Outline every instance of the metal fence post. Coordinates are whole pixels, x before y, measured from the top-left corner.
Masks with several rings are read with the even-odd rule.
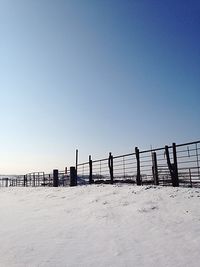
[[[77,175],[76,168],[74,167],[70,167],[70,186],[77,186]]]
[[[113,184],[113,178],[114,180],[113,171],[113,157],[111,152],[110,151],[109,156],[108,162],[110,174],[110,183]]]
[[[55,169],[53,171],[53,187],[58,187],[58,171],[59,170]]]
[[[141,179],[140,166],[140,156],[138,147],[135,147],[135,151],[137,163],[137,170],[136,183],[137,185],[141,185],[142,183]]]

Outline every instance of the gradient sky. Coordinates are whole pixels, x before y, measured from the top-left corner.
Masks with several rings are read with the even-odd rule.
[[[78,148],[80,153],[80,161],[87,161],[89,153],[95,159],[107,156],[110,150],[114,155],[133,151],[135,146],[146,149],[175,142],[180,143],[200,139],[200,1],[151,0],[37,0],[0,0],[0,148],[0,174],[22,174],[33,171],[43,171],[50,172],[54,167],[63,170],[65,166],[74,165],[75,149]]]

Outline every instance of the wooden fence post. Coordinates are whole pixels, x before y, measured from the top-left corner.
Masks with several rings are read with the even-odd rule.
[[[171,163],[169,152],[169,150],[168,146],[165,146],[165,151],[168,167],[169,169],[172,182],[172,186],[174,187],[178,187],[179,185],[178,173],[177,162],[176,149],[176,145],[174,142],[172,145],[173,151],[173,155],[174,163]]]
[[[70,186],[77,186],[77,175],[76,168],[74,167],[70,167]]]
[[[167,161],[168,169],[169,169],[171,178],[172,184],[174,187],[173,174],[173,167],[171,163],[169,153],[169,149],[167,145],[165,147],[165,152]]]
[[[152,153],[153,167],[152,166],[153,173],[154,185],[159,185],[158,169],[157,166],[157,157],[156,152],[154,152]]]
[[[24,175],[24,187],[28,186],[27,185],[27,177],[28,176]]]
[[[172,145],[173,151],[173,155],[174,165],[173,163],[174,171],[174,186],[177,187],[179,186],[178,170],[177,157],[176,147],[176,143],[173,143]]]
[[[91,154],[89,157],[89,184],[91,184],[95,181],[93,179],[92,168],[92,163]]]
[[[53,171],[53,187],[58,187],[58,171],[59,170],[55,169]]]
[[[113,184],[113,178],[114,180],[113,171],[113,157],[111,152],[110,151],[109,156],[108,162],[110,174],[110,183]]]
[[[137,185],[141,185],[142,183],[141,179],[140,166],[140,156],[138,147],[135,147],[135,151],[137,163],[137,172],[136,183]]]

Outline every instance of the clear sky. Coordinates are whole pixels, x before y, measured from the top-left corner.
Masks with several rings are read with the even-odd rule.
[[[200,139],[200,1],[170,0],[161,1],[156,0],[20,0],[0,0],[0,174],[23,173],[34,171],[43,171],[50,172],[54,168],[62,169],[66,166],[74,165],[75,149],[78,148],[80,152],[80,161],[86,161],[90,153],[95,159],[107,156],[110,150],[113,154],[130,153],[136,145],[142,150],[175,142],[180,143]]]

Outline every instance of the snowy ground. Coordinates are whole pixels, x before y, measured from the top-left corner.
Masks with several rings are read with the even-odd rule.
[[[27,266],[55,267],[72,266],[90,266],[95,267],[120,266],[171,267],[200,267],[200,189],[152,187],[138,187],[131,185],[118,186],[114,185],[93,185],[91,186],[80,186],[72,188],[0,188],[0,240],[1,244],[0,255],[0,267]]]

